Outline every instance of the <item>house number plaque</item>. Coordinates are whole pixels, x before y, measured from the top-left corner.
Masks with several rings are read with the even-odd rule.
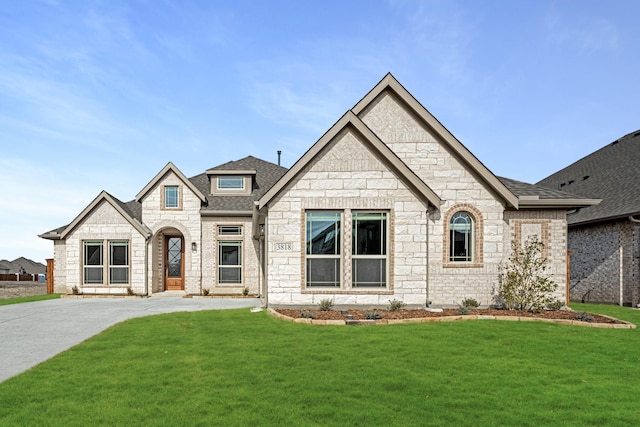
[[[276,252],[285,252],[292,251],[292,243],[277,243],[276,242],[275,247]]]

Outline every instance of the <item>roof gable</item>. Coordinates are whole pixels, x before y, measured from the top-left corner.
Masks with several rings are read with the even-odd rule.
[[[103,202],[108,203],[142,235],[147,237],[151,234],[148,228],[133,218],[129,212],[125,209],[125,205],[120,201],[105,191],[102,191],[71,223],[60,232],[60,239],[64,239],[68,235],[89,215]]]
[[[136,195],[135,201],[140,202],[161,180],[165,177],[167,173],[172,172],[195,194],[202,202],[206,202],[206,197],[171,161]]]
[[[485,166],[459,141],[419,102],[399,83],[391,73],[388,73],[379,83],[356,104],[352,110],[356,115],[360,116],[375,99],[386,91],[392,91],[396,97],[400,100],[437,136],[440,142],[445,144],[473,171],[494,191],[505,201],[507,205],[518,208],[518,198]]]
[[[352,111],[348,111],[285,173],[283,177],[260,198],[259,203],[260,208],[264,207],[322,151],[340,132],[349,127],[359,134],[365,142],[397,172],[405,183],[433,206],[439,207],[442,201],[406,164],[393,153],[391,149],[378,138]]]

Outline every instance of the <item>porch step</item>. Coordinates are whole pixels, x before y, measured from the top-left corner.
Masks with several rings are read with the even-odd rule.
[[[166,291],[154,293],[153,292],[152,297],[182,297],[186,296],[186,292],[183,290],[173,290],[171,291]]]

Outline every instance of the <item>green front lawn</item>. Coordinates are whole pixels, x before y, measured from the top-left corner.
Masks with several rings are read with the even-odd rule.
[[[169,314],[135,319],[116,326],[28,372],[0,383],[0,425],[204,425],[358,426],[381,425],[420,426],[427,425],[460,426],[635,425],[640,418],[640,330],[590,328],[530,322],[480,321],[372,326],[323,327],[290,323],[247,310]],[[605,313],[640,325],[640,312],[626,308],[575,304],[574,309]]]
[[[44,300],[55,299],[60,298],[61,294],[42,294],[44,295],[39,295],[22,297],[0,300],[0,306],[5,305],[15,304],[29,302],[39,301]]]

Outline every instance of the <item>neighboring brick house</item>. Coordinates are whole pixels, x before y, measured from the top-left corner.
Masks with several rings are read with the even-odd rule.
[[[56,292],[69,292],[74,287],[85,293],[125,294],[129,286],[134,292],[146,295],[174,290],[186,294],[200,294],[206,289],[215,294],[240,294],[246,287],[250,293],[260,295],[268,306],[309,306],[329,297],[337,305],[381,306],[396,298],[411,306],[451,306],[468,297],[487,305],[493,303],[501,265],[509,257],[511,240],[519,242],[536,233],[545,244],[552,278],[560,285],[556,296],[564,298],[566,290],[566,211],[592,205],[598,200],[576,198],[563,192],[496,177],[389,74],[333,126],[289,170],[252,157],[223,164],[188,180],[171,162],[157,174],[132,202],[124,203],[103,191],[71,224],[40,236],[54,241]]]
[[[637,306],[640,302],[640,131],[635,131],[613,142],[539,182],[538,185],[564,190],[573,193],[602,199],[601,204],[581,209],[568,215],[569,236],[568,247],[571,251],[571,299],[577,301],[598,302]]]

